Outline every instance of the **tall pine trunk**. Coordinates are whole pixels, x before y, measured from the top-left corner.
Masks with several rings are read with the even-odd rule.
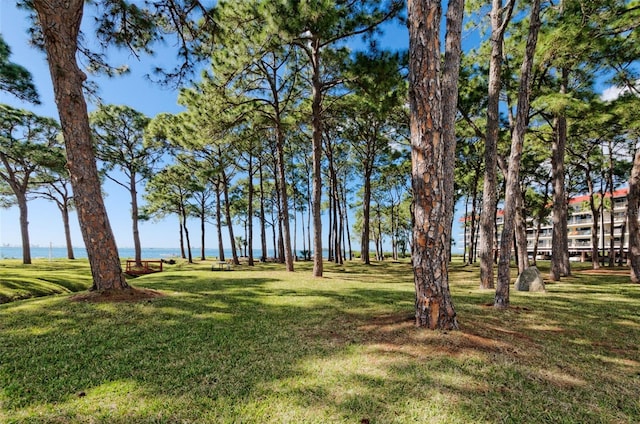
[[[23,264],[27,265],[32,263],[29,234],[28,227],[28,212],[27,199],[25,195],[23,190],[19,191],[14,190],[18,204],[19,212],[20,229],[21,235]]]
[[[222,186],[222,190],[224,198],[225,210],[225,217],[230,239],[232,255],[233,265],[239,265],[239,261],[236,249],[235,240],[232,222],[230,203],[229,188],[229,183],[228,178],[224,169],[221,170]]]
[[[220,184],[219,180],[215,182],[216,211],[216,226],[218,242],[218,248],[219,254],[218,259],[221,261],[225,261],[224,249],[222,235],[222,218],[221,199]]]
[[[292,272],[294,271],[293,255],[291,245],[291,237],[287,188],[284,157],[284,134],[282,130],[279,113],[278,111],[276,119],[276,152],[278,175],[280,191],[279,197],[280,201],[279,211],[280,215],[280,221],[282,226],[283,256],[287,271]]]
[[[526,216],[524,215],[523,194],[520,186],[518,184],[518,194],[516,200],[515,230],[515,234],[517,253],[518,272],[521,273],[530,266],[529,265],[527,247],[528,247],[526,231]]]
[[[443,107],[440,70],[440,31],[441,5],[439,1],[424,1],[408,0],[409,52],[409,75],[411,122],[412,168],[412,185],[414,197],[412,260],[414,271],[415,293],[415,325],[432,329],[457,329],[458,325],[448,285],[448,271],[449,227],[453,211],[446,206],[454,202],[446,197],[453,196],[453,190],[447,192],[449,185],[445,181],[447,165],[454,162],[447,159],[451,146],[445,145],[443,134],[443,123],[451,121],[443,116],[444,111],[451,109]],[[463,1],[451,0],[448,9],[453,12],[447,21],[447,36],[455,34],[449,25],[456,24],[461,25]],[[444,101],[457,101],[457,97]],[[451,53],[447,43],[447,54]]]
[[[320,79],[320,65],[321,56],[319,39],[314,36],[311,41],[312,54],[311,57],[311,62],[313,70],[312,75],[312,155],[313,169],[312,173],[313,183],[312,202],[313,228],[313,277],[323,277],[323,259],[322,236],[321,205],[322,183],[321,165],[322,155],[322,95],[322,85]]]
[[[253,172],[253,145],[250,150],[248,165],[248,203],[247,216],[248,224],[247,222],[248,230],[247,242],[248,246],[248,266],[254,266],[253,243],[253,221],[254,207],[253,203],[254,199]]]
[[[131,172],[129,189],[131,198],[131,208],[132,230],[134,245],[134,257],[137,266],[140,266],[142,257],[141,245],[139,229],[139,221],[138,219],[139,215],[139,211],[136,186],[135,173]]]
[[[370,215],[371,193],[371,178],[372,170],[369,163],[365,163],[363,187],[363,221],[361,239],[361,261],[366,264],[370,264],[370,254],[369,250],[370,238]]]
[[[502,0],[493,0],[490,17],[492,30],[490,42],[491,46],[491,53],[489,67],[489,76],[487,114],[487,129],[485,137],[485,175],[483,183],[483,202],[480,219],[480,240],[478,251],[480,262],[480,287],[486,289],[494,289],[494,246],[497,199],[496,187],[497,183],[497,146],[499,138],[499,108],[501,85],[501,74],[504,34],[511,17],[514,1],[509,1],[504,12],[502,5]]]
[[[629,250],[630,278],[633,283],[640,283],[640,230],[638,222],[638,210],[640,202],[640,149],[636,149],[629,184],[627,211],[629,230]]]
[[[266,220],[265,203],[264,180],[263,169],[263,165],[262,161],[259,155],[259,163],[258,163],[260,195],[260,209],[259,213],[260,217],[260,228],[261,252],[261,261],[264,262],[267,260],[268,255],[266,235]]]
[[[564,161],[567,139],[567,120],[565,115],[563,113],[556,115],[555,124],[555,132],[552,147],[552,172],[553,188],[552,237],[552,254],[550,272],[549,277],[551,281],[559,281],[561,277],[571,275],[568,244],[568,204],[566,198],[565,188]],[[561,83],[560,94],[566,94],[568,83],[568,70],[565,68],[561,68]]]
[[[494,304],[498,308],[507,308],[509,304],[510,272],[510,260],[514,236],[517,195],[520,196],[519,183],[520,160],[528,121],[532,72],[534,57],[540,25],[540,0],[533,0],[531,7],[531,16],[524,58],[521,68],[515,124],[512,136],[507,178],[504,207],[504,221],[499,250],[498,274]]]
[[[46,51],[67,154],[67,166],[69,170],[79,222],[93,277],[92,290],[121,290],[129,287],[123,274],[116,244],[103,201],[101,186],[94,155],[86,104],[82,89],[86,76],[79,68],[76,59],[79,32],[85,0],[33,0],[33,6],[36,11],[42,32]]]

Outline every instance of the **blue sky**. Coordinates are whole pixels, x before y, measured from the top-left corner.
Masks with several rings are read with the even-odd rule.
[[[182,109],[176,102],[177,92],[152,83],[145,78],[145,74],[163,60],[163,56],[137,58],[125,52],[116,52],[109,57],[118,57],[120,62],[113,60],[115,64],[127,63],[132,72],[120,77],[95,79],[100,88],[99,94],[105,103],[126,104],[152,117],[161,112],[177,113]],[[21,102],[6,93],[0,92],[0,102],[31,110],[40,115],[58,118],[49,71],[44,54],[29,45],[27,31],[29,24],[26,12],[16,8],[14,2],[2,0],[0,4],[0,32],[13,51],[10,60],[27,68],[32,74],[42,102],[39,106]],[[29,225],[31,244],[35,246],[64,246],[64,235],[60,213],[53,203],[42,200],[31,200],[29,204]],[[130,202],[127,191],[111,182],[104,181],[105,201],[111,225],[119,247],[131,247],[133,243],[131,233]],[[162,221],[141,222],[140,231],[143,247],[178,247],[178,217],[171,217]],[[18,209],[0,209],[0,245],[21,245]],[[408,35],[405,28],[397,26],[387,30],[382,43],[383,47],[404,48],[408,47]],[[71,216],[73,245],[83,246],[76,215]],[[199,246],[200,235],[197,221],[191,221],[190,230],[193,247]],[[214,226],[208,228],[207,246],[213,248],[217,246]],[[86,6],[84,22],[90,21],[91,6]],[[461,229],[456,229],[453,236],[459,244]],[[300,230],[298,230],[298,249],[302,246]],[[95,107],[89,103],[90,111]],[[168,48],[167,54],[174,55]]]
[[[40,115],[58,118],[48,66],[44,54],[29,45],[27,31],[29,23],[26,12],[17,9],[13,1],[2,0],[0,4],[0,32],[13,51],[10,60],[25,67],[32,73],[42,104],[37,106],[22,102],[5,93],[0,92],[0,102],[31,110]],[[130,74],[114,78],[101,78],[97,80],[100,87],[100,95],[105,103],[126,104],[150,116],[163,112],[175,113],[182,109],[176,102],[177,92],[165,89],[146,80],[144,76],[155,62],[155,58],[147,58],[139,62],[135,57],[118,54],[133,70]],[[32,245],[48,246],[51,242],[54,246],[64,246],[64,236],[60,212],[52,203],[41,200],[29,201],[29,226]],[[128,247],[134,245],[131,235],[130,204],[127,191],[113,184],[105,181],[104,189],[107,194],[105,200],[112,228],[119,246]],[[141,238],[145,247],[172,247],[178,245],[177,219],[156,223],[150,222],[141,224]],[[16,207],[9,209],[0,209],[0,244],[21,245],[18,211]],[[72,230],[72,240],[76,246],[83,246],[81,235],[75,214],[71,218]]]

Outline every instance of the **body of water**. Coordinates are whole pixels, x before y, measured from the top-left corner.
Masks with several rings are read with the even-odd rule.
[[[67,251],[66,247],[49,247],[31,246],[31,255],[32,259],[49,259],[67,258]],[[180,257],[180,248],[142,248],[142,259],[165,259],[175,257]],[[22,259],[22,247],[18,246],[0,246],[0,259]],[[133,259],[135,255],[133,248],[119,248],[119,254],[121,259]],[[85,247],[74,247],[74,255],[76,259],[87,258],[87,253]],[[213,249],[205,248],[205,253],[207,258],[219,257],[219,253],[218,249]],[[192,248],[192,254],[195,259],[200,258],[201,248]],[[226,258],[232,257],[231,249],[225,249],[224,253]]]

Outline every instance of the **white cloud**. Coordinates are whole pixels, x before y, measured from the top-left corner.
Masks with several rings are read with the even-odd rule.
[[[603,91],[600,97],[602,101],[611,101],[615,100],[622,95],[630,91],[629,87],[624,87],[610,86]],[[640,86],[640,80],[636,80],[634,92],[635,90],[636,94]]]
[[[623,93],[628,91],[628,88],[622,88],[614,86],[611,86],[603,91],[601,95],[601,100],[604,101],[611,101],[616,99]]]

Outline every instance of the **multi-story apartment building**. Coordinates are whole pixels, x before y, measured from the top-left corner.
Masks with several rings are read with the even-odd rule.
[[[613,222],[614,230],[613,234],[614,246],[617,255],[620,250],[620,243],[625,256],[628,248],[628,232],[626,218],[628,189],[615,190],[612,197],[610,193],[605,194],[605,207],[598,215],[598,248],[601,253],[608,254],[611,237],[611,214],[613,214]],[[569,253],[572,259],[577,261],[590,259],[592,247],[592,233],[593,217],[589,207],[589,196],[585,195],[573,198],[569,201],[568,220]],[[543,222],[539,227],[537,252],[538,258],[549,258],[552,251],[552,231],[551,216],[547,222]],[[533,255],[536,236],[537,222],[529,218],[527,222],[527,232],[528,253]],[[502,211],[498,211],[497,219],[498,237],[500,237],[502,226]],[[466,235],[465,246],[470,246],[470,236],[471,232],[467,230]]]
[[[628,235],[626,219],[628,188],[613,191],[613,196],[609,193],[605,194],[605,207],[601,209],[597,217],[598,223],[598,247],[601,252],[608,252],[612,235],[611,230],[611,218],[613,213],[613,238],[616,255],[620,250],[621,240],[624,253],[628,248]],[[594,218],[589,207],[589,196],[585,195],[573,198],[569,201],[568,234],[568,246],[571,257],[577,260],[584,260],[591,256],[593,233],[592,235]],[[547,257],[551,255],[552,245],[552,226],[550,222],[544,224],[540,227],[538,243],[538,255]],[[535,241],[537,223],[532,220],[528,220],[527,230],[528,252],[533,253]]]

